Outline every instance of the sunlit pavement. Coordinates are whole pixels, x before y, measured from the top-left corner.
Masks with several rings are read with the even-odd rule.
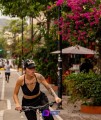
[[[6,82],[4,76],[4,71],[2,68],[0,71],[2,73],[0,79],[0,120],[22,120],[22,119],[26,120],[26,117],[25,119],[24,113],[20,113],[17,111],[15,111],[15,106],[13,101],[12,94],[14,87],[15,83],[17,79],[21,74],[21,70],[20,69],[18,73],[16,69],[11,69],[11,74],[9,83]],[[62,98],[62,105],[63,109],[59,110],[60,112],[58,116],[55,116],[55,120],[101,120],[101,115],[99,114],[85,114],[80,112],[80,107],[79,103],[74,104],[70,103],[69,104],[68,97],[63,95]],[[50,101],[54,101],[53,97],[49,94],[45,87],[44,88],[41,84],[41,87],[42,91],[46,93]],[[53,110],[56,110],[57,106],[55,106],[57,105],[53,106]],[[21,91],[19,96],[20,98],[21,101]],[[5,94],[3,93],[4,91],[5,93]]]
[[[14,87],[15,84],[17,79],[21,74],[21,70],[20,69],[18,73],[16,69],[11,69],[11,74],[9,83],[8,84],[5,80],[4,74],[4,70],[2,68],[0,71],[2,74],[1,78],[0,79],[0,83],[2,84],[0,84],[2,87],[0,89],[0,93],[3,93],[1,94],[0,105],[0,120],[22,120],[22,119],[26,120],[26,118],[24,114],[25,113],[20,113],[17,111],[15,111],[15,106],[13,101],[12,94]],[[58,114],[56,117],[55,115],[55,120],[63,120]],[[47,94],[45,87],[44,89],[42,85],[41,87],[42,91],[46,92]],[[20,100],[21,102],[21,91],[19,94]],[[51,110],[53,110],[52,107]],[[49,94],[48,95],[49,97]]]

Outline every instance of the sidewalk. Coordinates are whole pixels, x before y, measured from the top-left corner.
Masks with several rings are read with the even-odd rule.
[[[71,103],[68,101],[68,97],[64,95],[62,97],[62,108],[64,109],[61,109],[59,115],[61,118],[60,120],[101,120],[101,114],[85,114],[80,112],[80,104],[82,103],[78,102],[74,103],[76,104]],[[53,101],[53,97],[47,92],[49,91],[46,91],[44,87],[40,88],[42,89],[42,91],[46,93],[50,101]],[[57,108],[57,106],[54,106],[53,109],[56,110]],[[55,91],[56,93],[58,92],[56,91]]]
[[[63,100],[62,104],[63,110],[60,111],[60,115],[63,119],[64,120],[101,120],[101,114],[85,114],[80,112],[80,102],[76,102],[75,104],[68,102],[68,97],[67,96],[63,96],[62,98]]]
[[[80,111],[80,107],[81,103],[79,101],[74,104],[69,102],[68,97],[63,95],[62,98],[62,108],[64,108],[60,110],[60,112],[59,116],[64,120],[101,120],[101,114],[91,114],[81,113]]]

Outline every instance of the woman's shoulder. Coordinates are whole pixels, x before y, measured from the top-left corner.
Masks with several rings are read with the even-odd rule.
[[[37,77],[44,76],[42,74],[36,72],[35,74]]]
[[[43,75],[39,73],[35,73],[35,76],[40,80],[41,78],[41,80],[45,79]]]
[[[24,79],[24,75],[22,75],[18,78],[17,83],[19,83],[21,86]]]
[[[41,74],[37,72],[33,73],[37,76],[41,75]]]

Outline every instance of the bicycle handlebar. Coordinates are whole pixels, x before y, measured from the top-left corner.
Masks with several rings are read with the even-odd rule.
[[[20,112],[33,110],[37,110],[37,109],[41,110],[45,109],[45,108],[50,106],[51,108],[56,102],[55,101],[53,102],[51,102],[44,105],[35,107],[31,106],[22,106],[22,110]]]

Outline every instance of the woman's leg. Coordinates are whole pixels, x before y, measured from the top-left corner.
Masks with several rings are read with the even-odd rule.
[[[26,113],[25,111],[25,116],[26,116],[28,120],[37,120],[36,113],[37,112],[31,111],[27,111]]]
[[[8,80],[9,82],[10,73],[8,73]]]
[[[22,98],[22,106],[35,106],[39,103],[35,102],[38,101],[36,97],[36,99],[28,99]],[[25,115],[27,119],[28,120],[37,120],[36,113],[36,111],[32,110],[28,111],[25,111]]]
[[[7,82],[7,73],[5,71],[5,79]]]

